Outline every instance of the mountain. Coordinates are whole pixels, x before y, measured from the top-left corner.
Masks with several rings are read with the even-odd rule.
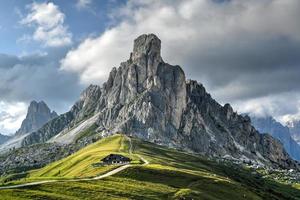
[[[291,136],[291,134],[289,128],[276,121],[273,117],[270,116],[266,117],[258,117],[252,116],[251,119],[253,125],[259,132],[263,133],[267,133],[271,134],[274,138],[276,138],[281,141],[285,149],[293,159],[298,160],[300,160],[300,147],[297,143]]]
[[[4,143],[12,137],[10,136],[0,134],[0,144],[3,144]]]
[[[23,121],[20,128],[16,133],[16,135],[20,135],[32,132],[37,130],[40,128],[46,123],[52,119],[58,116],[55,111],[51,111],[45,102],[41,101],[40,102],[32,101],[29,106],[28,109],[26,117]]]
[[[144,34],[135,39],[133,50],[128,60],[121,63],[120,68],[113,68],[108,79],[102,86],[91,85],[83,92],[78,102],[72,107],[70,111],[50,121],[37,131],[33,132],[25,137],[22,143],[23,146],[45,142],[68,143],[75,142],[76,138],[81,137],[82,132],[95,126],[94,135],[108,136],[117,133],[122,133],[140,138],[147,141],[191,152],[200,153],[207,156],[222,157],[247,161],[252,161],[259,164],[274,165],[285,167],[295,167],[296,163],[288,155],[279,141],[267,134],[260,134],[251,124],[251,118],[238,115],[229,104],[221,105],[212,98],[206,91],[203,85],[193,80],[187,80],[181,67],[168,64],[164,62],[161,56],[161,42],[158,37],[152,34],[146,35]],[[88,133],[89,137],[94,136]]]
[[[291,135],[298,144],[300,145],[300,120],[295,120],[288,122],[287,125],[291,133]]]
[[[29,106],[27,112],[26,118],[23,121],[19,130],[8,140],[1,145],[0,146],[0,152],[4,152],[10,149],[16,148],[20,147],[22,143],[24,138],[29,135],[33,132],[39,129],[48,122],[58,116],[57,115],[56,112],[50,110],[46,103],[42,101],[38,102],[34,101],[32,101]]]

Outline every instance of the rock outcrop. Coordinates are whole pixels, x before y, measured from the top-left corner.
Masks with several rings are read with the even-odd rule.
[[[284,126],[279,122],[277,122],[274,118],[269,116],[267,117],[258,117],[252,116],[251,119],[253,125],[259,132],[264,133],[268,133],[279,140],[283,145],[285,149],[293,159],[300,161],[300,146],[296,143],[298,142],[294,141],[291,135],[290,131],[288,127]]]
[[[13,149],[5,154],[0,155],[0,176],[7,174],[18,173],[22,173],[22,172],[26,175],[25,171],[33,169],[40,168],[52,162],[56,161],[65,157],[77,151],[79,148],[71,145],[49,144],[37,144],[32,146],[17,149]]]
[[[161,59],[160,50],[161,41],[154,35],[143,35],[134,40],[134,47],[129,60],[121,64],[118,69],[114,68],[110,74],[108,81],[103,86],[102,93],[99,99],[100,104],[97,110],[100,114],[97,124],[107,133],[111,133],[120,132],[129,133],[150,141],[159,140],[164,140],[164,143],[170,143],[169,139],[175,137],[176,133],[180,126],[182,116],[186,106],[187,95],[185,75],[182,69],[178,66],[173,66],[166,63]]]
[[[95,123],[98,127],[97,131],[104,136],[120,132],[164,145],[204,154],[208,156],[227,157],[243,160],[250,160],[262,164],[271,164],[283,167],[296,167],[296,163],[287,154],[279,141],[266,134],[260,134],[251,124],[250,118],[238,115],[229,104],[223,106],[216,102],[206,91],[203,85],[195,81],[187,80],[183,71],[179,66],[173,66],[164,62],[161,56],[161,41],[153,34],[139,36],[134,42],[134,47],[129,59],[121,64],[119,68],[113,68],[107,81],[101,87],[93,85],[83,92],[80,99],[69,112],[49,122],[40,129],[26,137],[24,145],[46,141],[57,134],[61,135],[74,134],[74,128],[84,120],[96,117]]]
[[[16,133],[16,135],[21,135],[35,131],[42,127],[42,126],[52,119],[58,116],[55,111],[51,111],[48,107],[45,102],[41,101],[41,102],[32,101],[29,106],[28,109],[26,117],[23,121],[20,128]]]

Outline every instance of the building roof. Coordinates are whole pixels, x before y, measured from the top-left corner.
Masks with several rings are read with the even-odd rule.
[[[101,161],[105,162],[118,161],[128,162],[132,160],[131,159],[125,156],[118,154],[109,154],[108,156],[104,157]]]

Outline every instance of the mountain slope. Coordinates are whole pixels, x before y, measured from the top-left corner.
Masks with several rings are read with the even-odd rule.
[[[151,163],[147,165],[136,163],[117,174],[99,181],[95,180],[68,179],[72,177],[85,177],[94,176],[107,170],[106,167],[97,167],[92,170],[88,170],[93,162],[98,162],[98,160],[108,154],[117,152],[128,154],[129,150],[128,138],[123,135],[115,135],[99,141],[89,146],[62,160],[49,165],[44,168],[31,172],[25,181],[30,181],[50,178],[60,180],[60,182],[50,183],[16,189],[4,190],[0,190],[0,194],[3,199],[75,199],[168,199],[250,199],[299,199],[300,191],[295,189],[290,186],[264,179],[258,174],[253,175],[253,172],[235,165],[215,162],[198,155],[190,154],[161,146],[135,138],[131,138],[132,146],[132,156],[137,157],[143,157]],[[72,164],[78,165],[72,168]]]
[[[28,178],[41,177],[59,177],[70,178],[77,177],[75,178],[84,177],[88,177],[95,176],[116,167],[114,166],[106,166],[101,168],[96,168],[91,165],[94,163],[98,163],[104,157],[112,153],[121,154],[132,158],[132,160],[140,160],[134,156],[129,155],[129,141],[125,137],[118,135],[114,135],[114,136],[107,138],[101,140],[82,149],[68,157],[59,161],[53,163],[45,167],[38,170],[34,171],[30,174]]]
[[[259,164],[275,165],[283,167],[296,167],[296,163],[288,155],[278,141],[266,134],[261,134],[252,127],[249,117],[244,117],[235,113],[229,104],[222,106],[213,99],[206,91],[203,85],[191,80],[186,80],[184,72],[179,66],[173,66],[164,62],[161,56],[161,41],[153,34],[139,36],[134,42],[134,47],[129,59],[121,64],[119,68],[113,68],[106,83],[101,87],[93,85],[83,92],[80,99],[69,112],[51,121],[39,130],[27,136],[24,140],[23,145],[28,145],[47,141],[54,142],[60,142],[67,138],[70,143],[79,133],[94,125],[98,127],[95,133],[106,136],[120,132],[150,141],[168,146],[204,154],[208,156],[227,157],[243,160],[250,160]],[[84,123],[88,118],[90,123]]]
[[[282,143],[284,147],[291,157],[296,160],[300,160],[300,146],[295,142],[291,136],[291,134],[288,127],[283,126],[282,124],[278,122],[273,118],[269,116],[270,117],[253,117],[255,116],[251,117],[251,121],[253,125],[259,132],[264,133],[268,133],[272,135],[275,138],[279,139]]]

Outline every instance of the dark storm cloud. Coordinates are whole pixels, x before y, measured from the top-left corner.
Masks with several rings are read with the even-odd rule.
[[[232,101],[244,99],[258,98],[263,96],[292,91],[300,91],[298,74],[300,67],[300,28],[299,24],[300,14],[300,0],[267,0],[263,1],[259,0],[248,1],[244,0],[217,1],[211,0],[196,1],[192,0],[180,1],[154,1],[144,2],[133,0],[117,12],[116,17],[120,17],[120,23],[96,37],[89,38],[81,43],[78,47],[69,52],[63,61],[62,70],[77,72],[83,83],[104,81],[111,68],[127,58],[132,47],[132,42],[134,38],[143,33],[156,33],[162,42],[162,55],[165,61],[174,64],[180,64],[184,69],[188,77],[204,83],[208,90],[212,92],[216,98],[222,101]],[[84,55],[82,60],[77,59],[79,55]]]
[[[49,104],[49,106],[59,112],[64,111],[75,101],[83,87],[78,84],[78,79],[73,75],[59,70],[58,58],[63,51],[59,53],[55,52],[50,52],[50,54],[34,54],[21,57],[11,56],[2,54],[0,57],[0,101],[11,102],[28,102],[32,100],[43,100]]]
[[[199,80],[199,77],[203,77],[204,81],[211,90],[223,89],[233,84],[238,85],[243,89],[235,92],[230,90],[231,96],[225,97],[223,93],[221,98],[231,99],[260,97],[265,95],[290,91],[300,92],[300,44],[298,41],[280,38],[269,40],[254,40],[244,37],[243,44],[230,40],[218,46],[212,46],[204,51],[195,51],[195,55],[190,55],[190,59],[188,59],[186,70],[188,75]],[[200,55],[196,56],[197,52]]]

